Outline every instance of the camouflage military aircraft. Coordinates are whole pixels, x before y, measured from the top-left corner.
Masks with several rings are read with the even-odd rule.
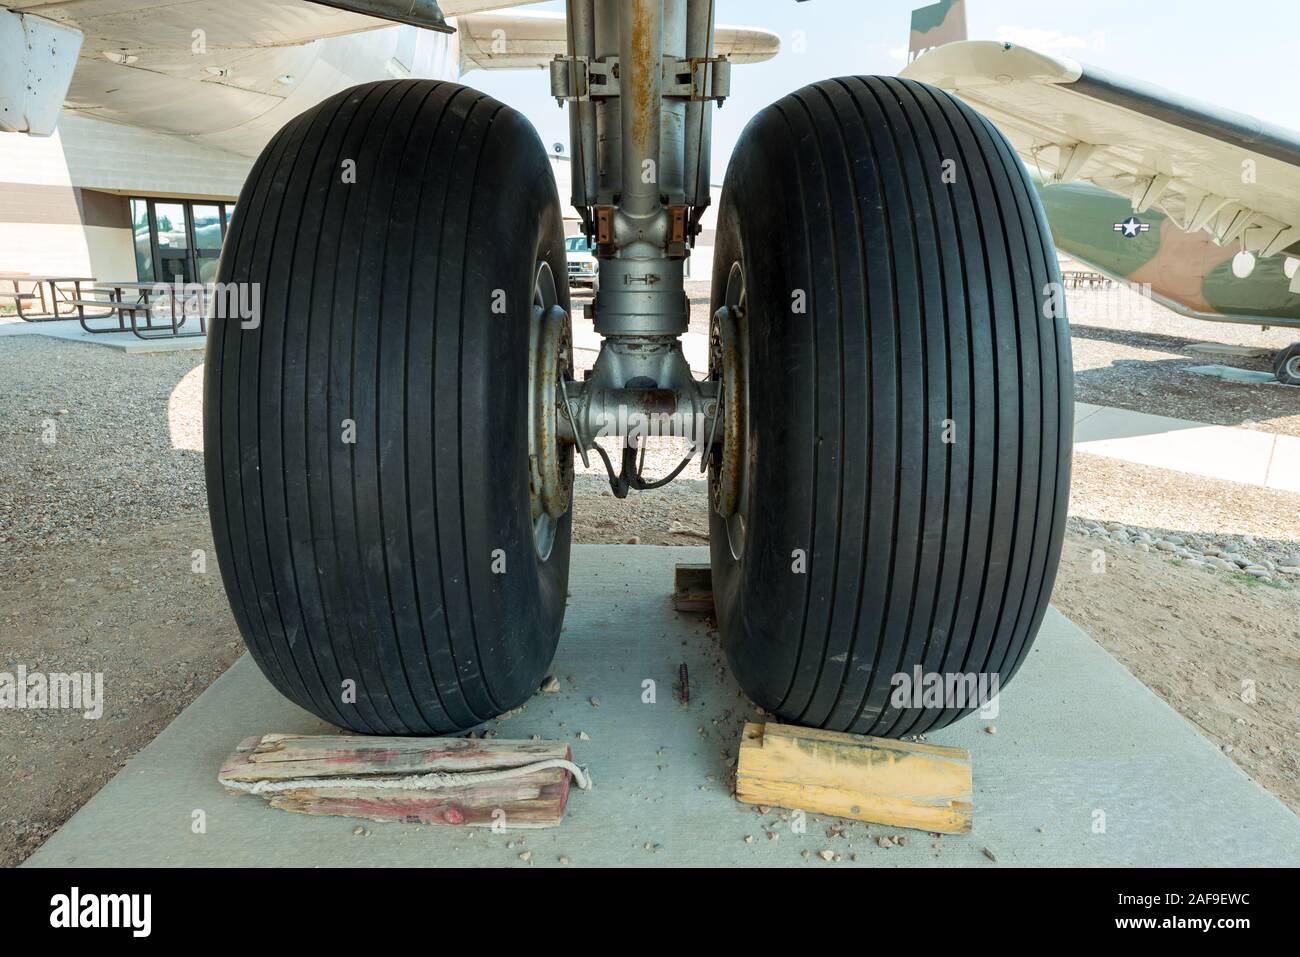
[[[965,0],[944,0],[913,12],[910,62],[901,75],[947,89],[990,118],[1005,132],[1035,177],[1057,248],[1112,278],[1149,287],[1153,299],[1188,317],[1210,320],[1300,328],[1300,135],[1242,114],[1193,101],[1147,83],[1007,43],[966,40]],[[1273,366],[1280,382],[1300,386],[1299,342],[1278,353]]]

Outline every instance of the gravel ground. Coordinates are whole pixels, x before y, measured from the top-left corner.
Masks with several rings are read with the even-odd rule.
[[[1260,548],[1268,548],[1275,561],[1300,549],[1300,494],[1251,486],[1076,452],[1073,462],[1070,514],[1098,521],[1118,522],[1153,532],[1177,532],[1204,536],[1212,540],[1228,537],[1239,542],[1246,534],[1258,539]]]
[[[216,574],[191,571],[193,549],[211,550],[204,498],[200,433],[201,353],[131,356],[97,346],[24,335],[0,338],[0,572],[7,582],[0,596],[1,669],[103,671],[111,686],[109,706],[100,722],[61,712],[4,712],[0,720],[0,865],[21,861],[236,658],[241,647]],[[1294,704],[1300,670],[1300,578],[1284,570],[1300,550],[1300,497],[1079,454],[1071,494],[1071,526],[1053,601],[1261,783],[1300,811],[1300,721]],[[1300,435],[1300,390],[1241,386],[1181,373],[1183,366],[1217,360],[1178,351],[1195,339],[1281,345],[1288,335],[1160,317],[1129,331],[1088,313],[1089,299],[1119,293],[1072,296],[1080,400]],[[576,542],[689,544],[707,541],[706,485],[692,466],[682,478],[663,489],[617,501],[594,468],[578,475],[575,500]],[[707,285],[691,283],[692,332],[707,332]],[[667,443],[648,456],[647,472],[659,476],[676,464],[680,450]],[[1258,691],[1249,702],[1242,699],[1244,680]]]
[[[25,560],[32,550],[76,542],[98,542],[123,529],[166,520],[206,504],[201,449],[202,352],[131,356],[107,348],[32,335],[0,337],[0,573]]]

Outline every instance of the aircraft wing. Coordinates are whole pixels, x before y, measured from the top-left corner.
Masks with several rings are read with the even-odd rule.
[[[513,11],[475,14],[457,17],[456,23],[459,31],[462,69],[465,73],[475,68],[496,69],[546,68],[555,56],[567,53],[566,19],[563,13],[540,11]],[[762,29],[718,25],[715,31],[715,53],[728,56],[732,63],[743,64],[760,62],[772,58],[779,50],[779,36]]]
[[[393,21],[307,0],[0,0],[0,9],[83,34],[65,104],[56,104],[53,114],[34,125],[18,120],[7,124],[0,114],[0,129],[51,133],[58,105],[100,118],[170,133],[193,135],[200,131],[233,126],[271,110],[294,92],[296,82],[317,62],[320,52],[314,41],[394,27]],[[451,17],[538,2],[538,0],[439,0],[441,14]],[[334,90],[317,81],[311,95],[318,99]],[[347,64],[327,66],[336,75],[346,77]]]
[[[915,59],[901,74],[949,90],[989,117],[1009,137],[1031,171],[1037,169],[1047,184],[1083,179],[1130,198],[1135,214],[1157,207],[1188,232],[1206,229],[1220,245],[1239,244],[1263,257],[1284,253],[1300,258],[1300,135],[1239,113],[1200,103],[1147,83],[1007,43],[966,40],[941,46]]]

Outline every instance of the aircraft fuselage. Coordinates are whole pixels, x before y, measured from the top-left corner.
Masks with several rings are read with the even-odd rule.
[[[1237,243],[1219,247],[1207,231],[1187,232],[1163,212],[1153,209],[1135,215],[1127,198],[1083,181],[1065,184],[1036,184],[1058,249],[1119,281],[1150,286],[1153,298],[1182,315],[1209,320],[1300,326],[1300,295],[1291,291],[1283,256],[1260,257],[1248,278],[1240,278],[1233,273],[1232,259],[1239,250]]]

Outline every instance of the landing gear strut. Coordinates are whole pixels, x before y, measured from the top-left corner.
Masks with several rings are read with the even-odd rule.
[[[684,290],[683,267],[709,201],[711,103],[727,96],[730,72],[727,60],[712,56],[712,0],[569,0],[569,54],[553,61],[552,94],[569,105],[573,162],[572,197],[600,264],[600,285],[587,314],[603,342],[591,375],[566,393],[561,434],[575,443],[584,459],[593,448],[605,463],[614,493],[658,487],[685,469],[689,456],[666,478],[651,483],[640,474],[638,444],[648,435],[674,435],[690,439],[693,453],[718,426],[719,406],[714,382],[696,382],[682,353],[680,337],[689,327],[689,307]],[[595,440],[598,435],[624,439],[619,472]]]

